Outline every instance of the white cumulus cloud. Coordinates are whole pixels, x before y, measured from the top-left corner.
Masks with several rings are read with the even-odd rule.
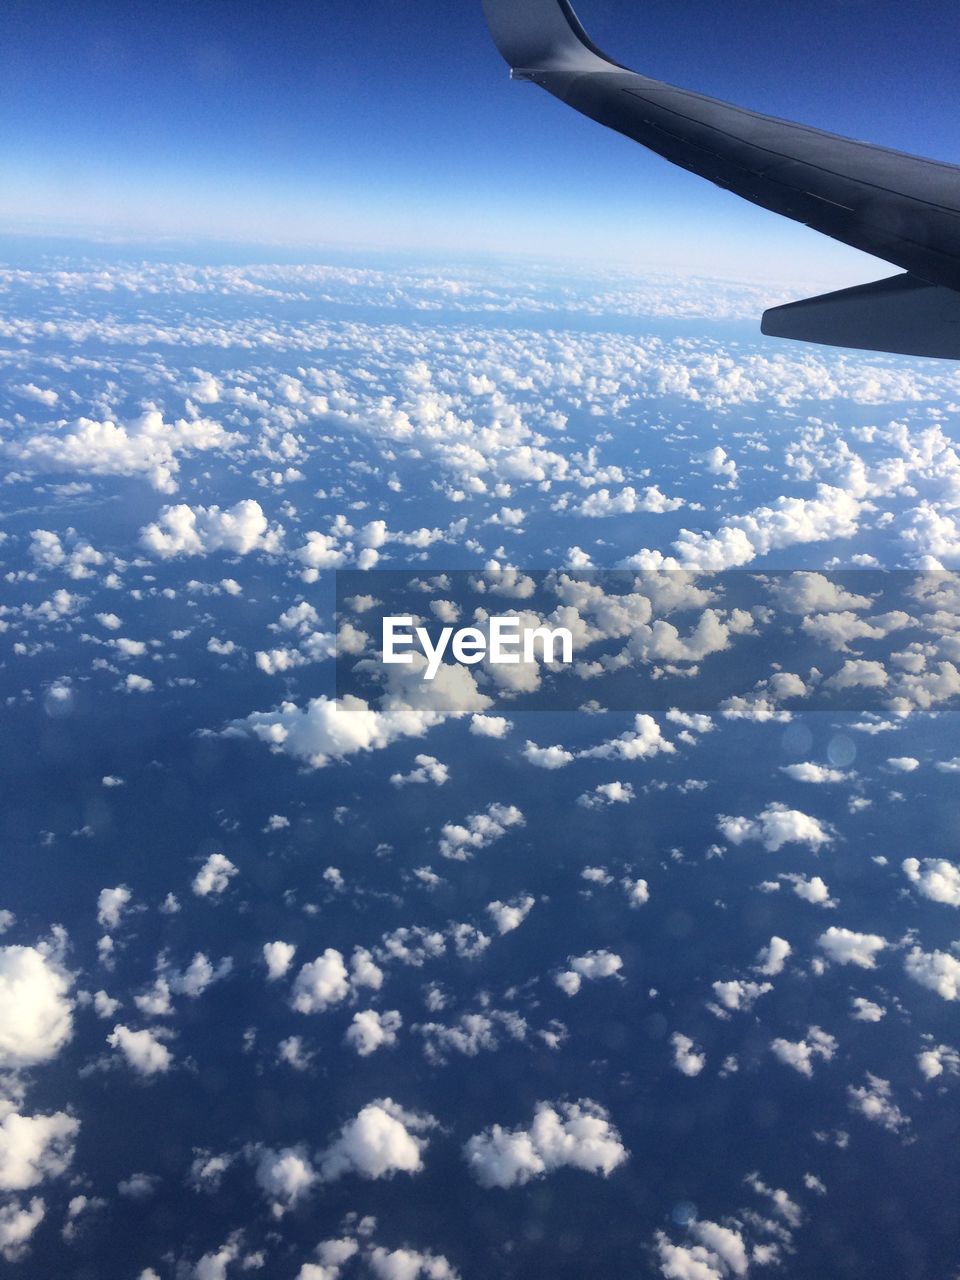
[[[214,505],[209,507],[180,504],[163,508],[157,521],[141,529],[140,544],[148,553],[164,559],[180,556],[201,556],[220,551],[243,555],[256,551],[275,553],[282,547],[283,529],[279,526],[270,524],[259,503],[247,498],[226,509]]]
[[[606,1177],[627,1160],[627,1151],[606,1110],[589,1098],[575,1103],[538,1102],[530,1128],[505,1129],[497,1124],[470,1138],[463,1149],[471,1173],[484,1188],[522,1185],[565,1166]]]
[[[71,1037],[73,1002],[69,995],[73,977],[63,968],[58,947],[42,944],[38,947],[10,946],[0,948],[0,1068],[14,1069],[32,1066],[53,1058]]]
[[[882,936],[862,933],[839,927],[831,927],[818,937],[816,945],[835,963],[854,966],[865,969],[872,969],[876,967],[876,956],[889,944]]]
[[[907,858],[902,863],[902,869],[909,880],[915,884],[919,893],[930,900],[955,907],[960,907],[960,867],[944,859],[926,859]]]
[[[351,1173],[369,1179],[388,1178],[399,1172],[414,1174],[423,1167],[422,1153],[428,1141],[422,1134],[437,1125],[433,1117],[405,1110],[388,1098],[374,1101],[361,1109],[358,1115],[344,1124],[338,1135],[320,1156],[320,1173],[324,1181],[332,1181]]]
[[[778,802],[770,803],[755,819],[739,816],[720,815],[717,821],[718,827],[726,839],[737,845],[749,840],[759,841],[767,851],[775,852],[788,843],[805,844],[815,850],[830,842],[832,837],[829,831],[818,819]]]

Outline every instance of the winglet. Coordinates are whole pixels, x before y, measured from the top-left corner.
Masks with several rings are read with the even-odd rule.
[[[620,68],[593,44],[578,20],[568,0],[483,0],[484,11],[494,42],[513,71],[570,71],[574,72],[607,71]]]

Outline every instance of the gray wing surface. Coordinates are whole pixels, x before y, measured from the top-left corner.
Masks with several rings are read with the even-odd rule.
[[[845,347],[960,360],[960,293],[942,286],[932,285],[909,274],[901,275],[769,309],[762,316],[761,331],[767,335]]]
[[[612,61],[590,41],[567,0],[482,0],[490,31],[514,78],[532,81],[585,115],[651,149],[668,160],[760,206],[900,267],[907,276],[852,291],[846,290],[766,312],[763,327],[765,333],[840,346],[960,358],[955,330],[960,314],[960,216],[960,168],[857,141],[750,111],[640,75]],[[884,315],[871,317],[871,309],[880,306]]]

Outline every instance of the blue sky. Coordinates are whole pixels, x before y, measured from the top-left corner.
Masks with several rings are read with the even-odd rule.
[[[6,6],[0,53],[0,156],[6,176],[0,223],[5,229],[210,238],[467,253],[492,251],[743,272],[846,282],[885,272],[859,255],[745,205],[570,112],[531,86],[512,84],[487,34],[478,0],[389,0],[142,2],[15,0]],[[599,45],[638,70],[759,109],[938,158],[960,160],[954,125],[960,9],[932,0],[918,12],[887,0],[798,0],[787,5],[699,0],[581,0],[577,11]]]

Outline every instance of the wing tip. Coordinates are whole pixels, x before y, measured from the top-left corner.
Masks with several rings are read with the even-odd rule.
[[[482,0],[485,16],[494,42],[507,63],[515,70],[585,71],[606,69],[619,66],[598,48],[587,34],[568,0]]]

